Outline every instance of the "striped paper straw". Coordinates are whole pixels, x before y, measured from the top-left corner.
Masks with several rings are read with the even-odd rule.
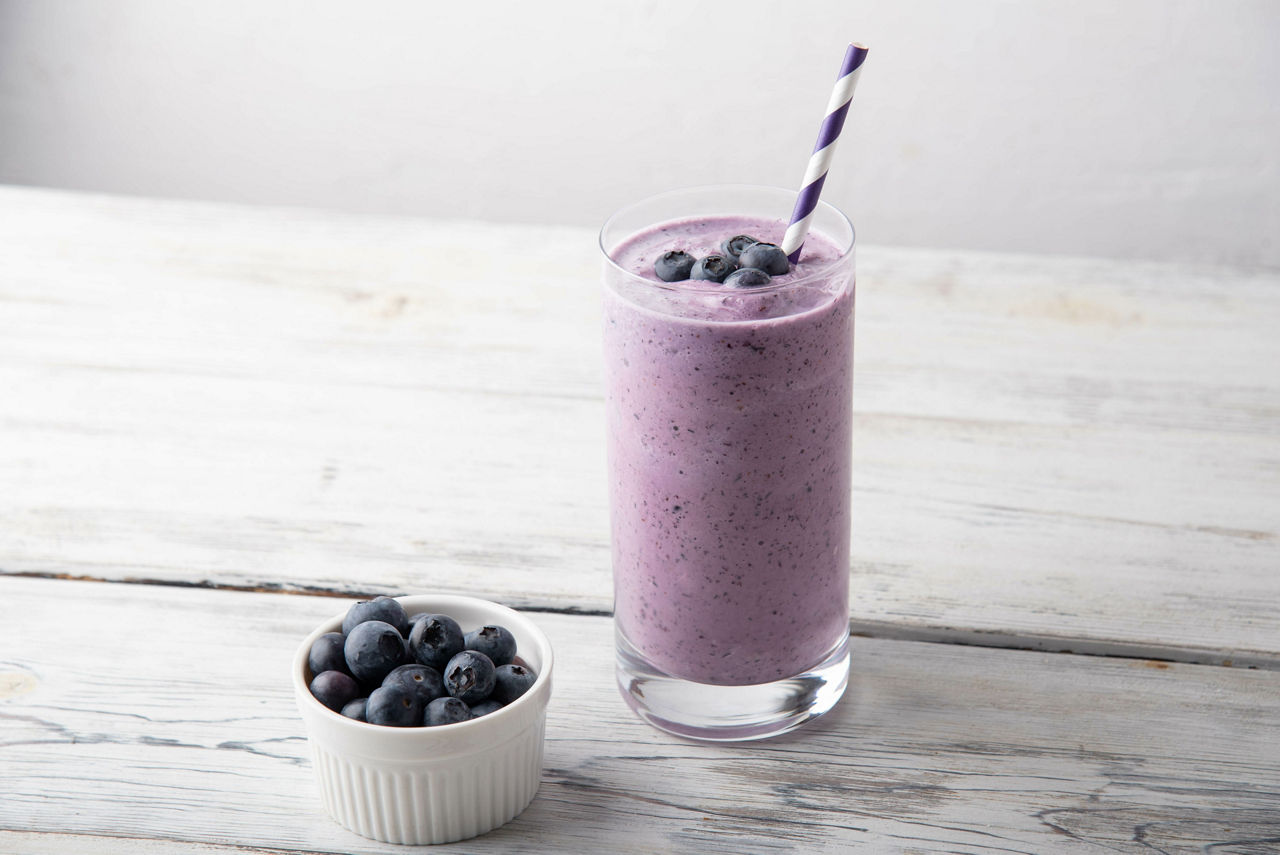
[[[822,190],[831,160],[849,108],[860,72],[868,52],[867,48],[857,43],[851,43],[846,52],[801,187],[781,248],[792,264],[797,262]]]

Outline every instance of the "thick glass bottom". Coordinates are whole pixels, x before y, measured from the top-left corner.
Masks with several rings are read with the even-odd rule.
[[[721,686],[694,682],[666,674],[643,657],[621,633],[616,633],[617,656],[616,675],[622,696],[642,720],[659,729],[690,739],[714,741],[739,741],[763,739],[791,731],[832,709],[847,687],[850,664],[849,637],[846,632],[820,662],[798,675],[769,683],[743,686]]]

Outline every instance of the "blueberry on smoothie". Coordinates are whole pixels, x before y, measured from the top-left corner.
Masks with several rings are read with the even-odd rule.
[[[402,685],[392,684],[376,688],[368,697],[366,708],[366,720],[372,724],[406,727],[418,726],[423,718],[425,706],[419,698],[410,690]]]
[[[409,630],[408,617],[399,602],[389,597],[380,596],[368,601],[361,601],[352,605],[343,619],[342,628],[343,635],[349,635],[356,625],[371,620],[383,621],[393,626],[403,635],[407,635]]]
[[[486,655],[495,666],[501,666],[511,662],[515,657],[517,645],[514,636],[504,627],[496,625],[487,625],[465,634],[464,640],[466,649],[478,651]]]
[[[717,254],[713,254],[700,259],[694,264],[690,276],[693,279],[710,281],[721,284],[725,279],[737,266],[733,259]]]
[[[419,664],[426,665],[442,672],[451,658],[464,649],[464,634],[459,624],[449,616],[437,614],[430,614],[415,623],[410,633],[408,647],[411,657]]]
[[[654,262],[654,270],[659,279],[668,282],[687,280],[695,263],[695,258],[687,252],[675,250],[664,253]]]
[[[343,671],[329,670],[316,675],[311,682],[309,687],[311,692],[316,699],[331,710],[339,711],[360,694],[359,686],[353,678]]]
[[[728,286],[742,288],[750,288],[768,285],[772,279],[767,272],[755,267],[743,267],[731,274],[725,279],[724,284]]]
[[[780,247],[774,244],[760,242],[746,248],[739,258],[739,262],[742,267],[754,267],[759,268],[771,276],[784,275],[790,271],[790,263]]]
[[[758,239],[745,235],[736,235],[721,242],[720,247],[724,255],[734,259],[738,259],[742,252],[750,246],[759,242]]]
[[[418,697],[424,707],[433,700],[446,695],[441,675],[435,668],[417,664],[406,664],[397,667],[384,678],[382,685],[386,686],[396,684],[408,689]]]
[[[444,697],[433,701],[426,707],[423,722],[426,726],[435,726],[451,724],[466,721],[473,717],[471,710],[464,702],[454,697]]]
[[[530,668],[517,664],[506,664],[496,669],[494,697],[506,703],[510,703],[527,692],[532,686],[536,679],[536,675]]]
[[[343,651],[345,639],[340,632],[330,632],[323,635],[314,642],[309,652],[308,659],[308,666],[312,674],[319,674],[326,671],[333,670],[346,671],[347,667]]]
[[[467,704],[478,703],[486,699],[494,689],[496,669],[491,660],[482,653],[471,650],[463,650],[450,660],[443,673],[445,687],[449,694]]]
[[[357,624],[347,637],[344,647],[344,655],[351,674],[367,685],[378,686],[385,676],[404,661],[405,653],[404,639],[395,627],[383,621],[373,620]]]

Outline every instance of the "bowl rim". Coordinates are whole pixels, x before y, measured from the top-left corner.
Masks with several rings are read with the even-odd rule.
[[[308,657],[311,647],[318,638],[327,632],[340,632],[346,609],[322,622],[302,640],[294,654],[291,677],[298,702],[310,704],[313,712],[336,727],[349,728],[353,736],[402,741],[443,738],[450,734],[461,736],[475,733],[481,729],[502,727],[506,720],[518,715],[519,708],[538,703],[550,681],[554,655],[549,641],[537,624],[520,612],[508,606],[478,597],[455,594],[413,594],[391,597],[399,602],[410,616],[423,612],[449,614],[450,607],[487,611],[495,616],[494,624],[504,620],[518,625],[522,632],[534,639],[540,663],[534,684],[516,700],[489,714],[465,721],[445,725],[398,727],[368,723],[347,717],[319,702],[311,693],[306,675],[309,671]]]

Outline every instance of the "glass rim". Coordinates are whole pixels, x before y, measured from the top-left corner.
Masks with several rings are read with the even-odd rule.
[[[670,282],[649,279],[624,268],[615,261],[605,245],[605,234],[620,217],[643,205],[690,192],[716,190],[724,192],[737,191],[753,192],[758,191],[777,192],[794,196],[795,190],[769,185],[734,183],[711,185],[696,185],[668,190],[642,198],[618,209],[605,220],[598,234],[597,244],[609,268],[631,281],[666,291],[692,293],[725,293],[722,284],[708,281],[705,285],[689,285],[700,280],[685,280]],[[802,286],[826,275],[830,270],[847,261],[856,246],[856,229],[848,216],[837,207],[819,199],[814,214],[820,209],[835,214],[849,229],[848,245],[838,246],[842,253],[837,258],[800,278],[781,283],[750,288],[749,294],[762,294]]]

